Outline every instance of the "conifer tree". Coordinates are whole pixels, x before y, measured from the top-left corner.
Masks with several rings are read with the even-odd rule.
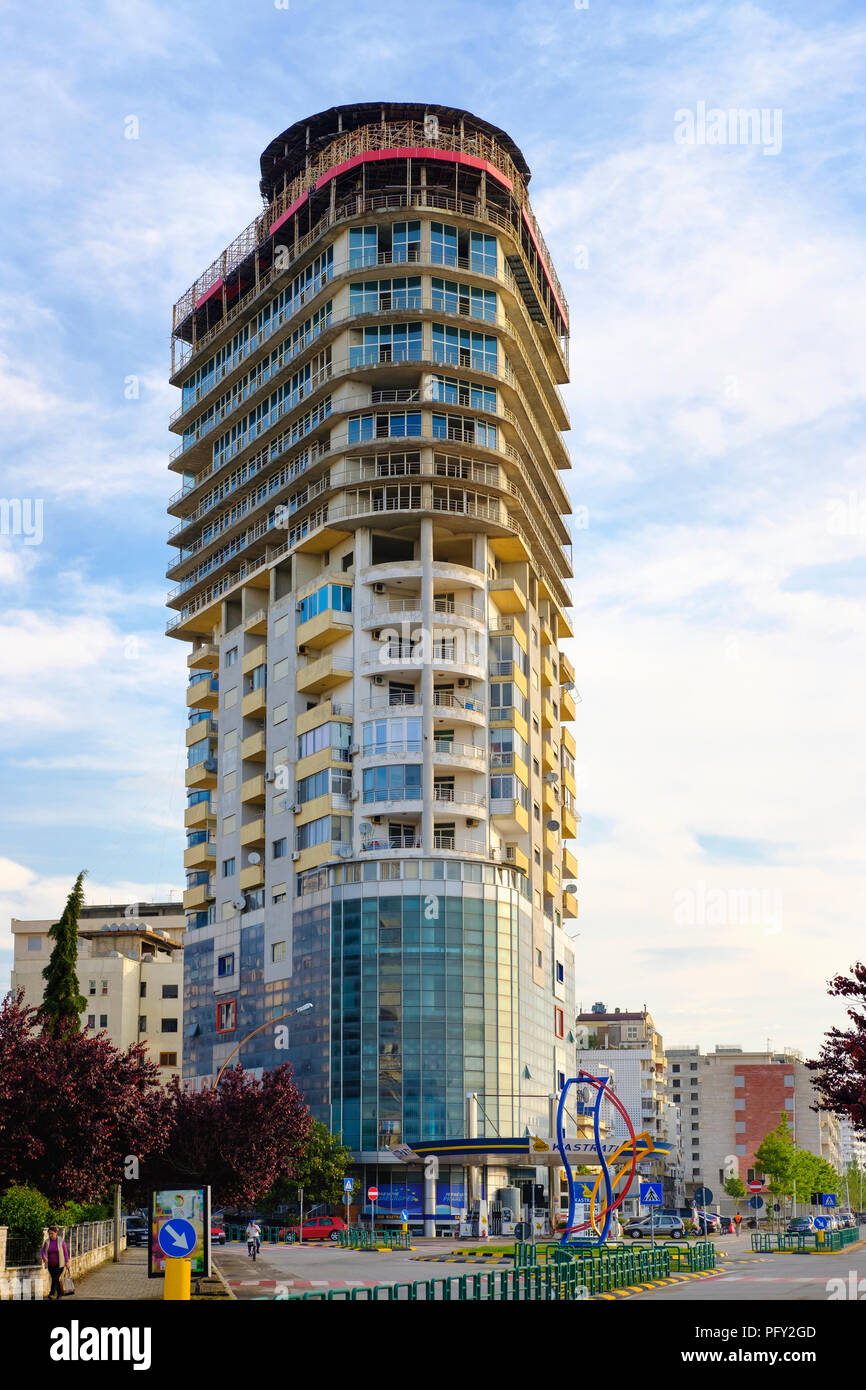
[[[76,971],[78,940],[78,923],[83,900],[83,881],[87,871],[81,871],[70,893],[60,921],[51,927],[48,934],[55,942],[48,966],[42,971],[46,982],[41,1010],[45,1032],[56,1036],[70,1029],[79,1031],[81,1014],[86,1005],[86,999],[81,995]]]

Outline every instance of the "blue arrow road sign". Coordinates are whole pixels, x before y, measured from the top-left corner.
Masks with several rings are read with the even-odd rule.
[[[756,1210],[761,1209],[764,1205],[764,1200],[759,1196],[755,1195],[748,1200],[747,1205]]]
[[[837,1204],[836,1194],[822,1194],[822,1205],[827,1208],[835,1208]]]
[[[708,1188],[702,1186],[695,1190],[694,1199],[695,1203],[700,1206],[706,1206],[712,1203],[713,1199],[713,1192]]]
[[[642,1205],[662,1205],[662,1186],[661,1182],[641,1182],[640,1187],[639,1200]]]
[[[817,1229],[824,1230],[828,1224],[828,1218],[821,1216],[814,1218],[814,1223]]]
[[[401,1214],[401,1221],[408,1222],[409,1218],[408,1216],[408,1212],[402,1209]]]
[[[158,1242],[163,1253],[170,1257],[178,1257],[182,1258],[190,1255],[197,1245],[198,1238],[196,1230],[192,1223],[186,1220],[178,1218],[174,1218],[161,1226],[158,1237]]]

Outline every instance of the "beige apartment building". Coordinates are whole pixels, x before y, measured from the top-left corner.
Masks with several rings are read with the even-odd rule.
[[[720,1198],[725,1177],[734,1171],[746,1182],[757,1176],[755,1153],[766,1134],[780,1123],[781,1114],[787,1114],[796,1143],[826,1159],[838,1171],[843,1164],[839,1117],[824,1108],[815,1110],[819,1097],[800,1053],[791,1049],[762,1052],[745,1052],[737,1046],[717,1046],[714,1052],[703,1055],[698,1047],[668,1049],[668,1097],[681,1106],[688,1194],[705,1184]]]
[[[142,1041],[165,1081],[182,1074],[183,939],[186,919],[179,903],[136,904],[131,916],[124,905],[85,905],[80,914],[77,972],[80,990],[87,1001],[81,1025],[95,1032],[105,1031],[119,1049]],[[11,981],[12,990],[23,989],[27,1006],[37,1006],[42,1003],[45,982],[42,973],[49,960],[54,941],[48,935],[53,920],[13,920],[14,960]]]

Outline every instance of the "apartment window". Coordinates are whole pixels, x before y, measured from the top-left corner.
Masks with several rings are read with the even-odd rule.
[[[539,948],[536,951],[536,964],[538,968],[541,968],[543,964],[543,959],[542,952]]]
[[[95,1015],[89,1014],[87,1020],[87,1027],[91,1029],[95,1027]]]
[[[272,963],[278,963],[286,961],[286,941],[272,943]]]
[[[680,1064],[672,1064],[672,1073],[680,1073]]]
[[[694,1091],[690,1091],[690,1100],[698,1100],[699,1096],[698,1097],[698,1092]]]
[[[233,857],[223,861],[222,868],[222,873],[223,877],[226,877],[234,875],[236,868],[236,859]]]
[[[540,766],[539,761],[534,757],[532,761],[533,767],[533,771],[536,776],[540,776]]]
[[[556,978],[558,983],[564,983],[564,963],[557,961],[556,964]]]
[[[629,1026],[627,1029],[627,1040],[638,1040],[638,1030],[636,1026]]]
[[[143,980],[140,984],[140,998],[145,998],[147,991],[147,983]]]
[[[234,647],[228,650],[225,655],[225,666],[230,667],[236,664],[238,659],[238,647]]]
[[[736,1144],[735,1147],[735,1154],[738,1156],[744,1156],[746,1152],[746,1146],[743,1144]]]
[[[162,984],[162,999],[178,998],[178,984]]]
[[[699,1160],[700,1156],[699,1152],[692,1152],[691,1158],[693,1162]],[[694,1170],[697,1171],[699,1170]]]
[[[690,1113],[693,1115],[698,1115],[700,1110],[696,1107],[692,1107]]]
[[[785,1086],[793,1087],[795,1084],[795,1077],[792,1075],[785,1075],[784,1082]]]
[[[555,1035],[559,1038],[564,1037],[564,1011],[560,1008],[556,1007],[554,1011],[555,1019]]]
[[[108,1016],[105,1014],[100,1014],[100,1028],[103,1029],[107,1028],[108,1024]]]
[[[347,612],[352,612],[352,587],[334,584],[324,586],[314,593],[301,600],[298,605],[298,624],[300,625],[317,615],[328,610]]]
[[[557,1088],[560,1092],[564,1089],[565,1085],[565,1073],[561,1071],[557,1071]]]
[[[178,1018],[163,1018],[161,1022],[161,1033],[176,1033],[178,1030]]]
[[[138,1031],[142,1033],[147,1031],[147,1019],[145,1015],[140,1015],[138,1021]]]
[[[89,995],[94,996],[96,993],[96,980],[89,980]]]
[[[745,1087],[745,1077],[738,1075],[734,1075],[734,1084],[735,1088]]]
[[[533,811],[535,821],[540,821],[540,808],[538,804],[534,802],[533,807]]]
[[[232,952],[218,956],[217,967],[217,973],[219,977],[231,976],[234,972],[234,953]]]
[[[743,1110],[746,1108],[746,1104],[745,1099],[734,1099],[734,1110]]]
[[[108,995],[108,991],[109,989],[108,985],[108,981],[104,980],[101,983],[101,994],[104,996]]]
[[[162,1067],[177,1067],[177,1052],[160,1052],[159,1057],[159,1065]]]
[[[698,1069],[697,1064],[698,1063],[690,1063],[690,1069],[691,1071],[695,1071]]]
[[[692,1122],[691,1128],[693,1132],[698,1131],[700,1127],[698,1123]]]
[[[285,857],[287,849],[287,841],[286,836],[272,842],[272,858],[278,858]]]
[[[30,935],[27,939],[27,948],[28,952],[39,952],[41,949],[41,945],[42,937]]]
[[[736,1121],[735,1124],[735,1133],[744,1133],[746,1128],[745,1121]]]
[[[236,1000],[222,1002],[217,1005],[216,1024],[216,1031],[219,1033],[236,1030]]]
[[[286,891],[281,891],[279,892],[275,892],[272,896],[272,903],[277,904],[284,903],[287,898]]]
[[[540,850],[536,848],[534,851],[534,860],[537,865],[541,866],[541,857]]]

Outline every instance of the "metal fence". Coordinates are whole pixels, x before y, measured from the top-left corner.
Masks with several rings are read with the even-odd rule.
[[[72,1227],[58,1227],[58,1238],[66,1242],[71,1259],[113,1244],[114,1223],[111,1219],[97,1222],[79,1224]],[[7,1235],[6,1254],[6,1268],[18,1268],[41,1265],[41,1249],[46,1236],[34,1243],[29,1237],[12,1235]]]

